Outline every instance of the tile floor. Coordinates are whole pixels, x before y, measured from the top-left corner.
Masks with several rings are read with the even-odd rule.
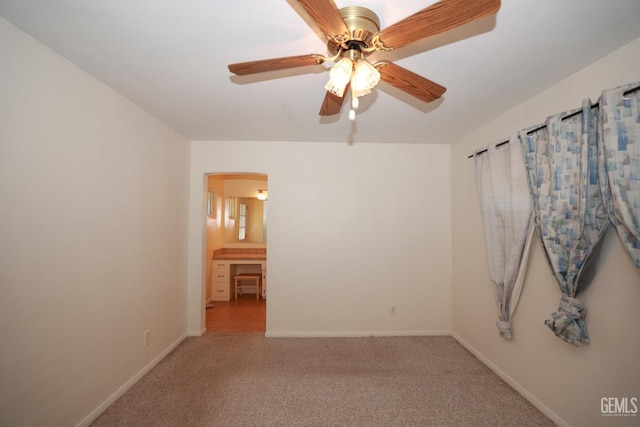
[[[213,302],[214,308],[206,308],[206,325],[207,331],[240,333],[253,332],[259,332],[264,333],[266,329],[266,299],[255,300],[255,295],[250,294],[246,294],[238,297],[238,300],[224,301],[217,301]]]

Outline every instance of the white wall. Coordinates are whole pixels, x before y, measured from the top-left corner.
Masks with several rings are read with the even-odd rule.
[[[70,426],[88,422],[104,408],[111,397],[182,339],[186,331],[186,268],[188,205],[189,141],[79,69],[0,18],[0,217],[0,410],[0,426]],[[143,346],[143,332],[152,329],[150,346]]]
[[[510,132],[543,122],[547,115],[579,107],[583,98],[590,97],[595,103],[603,89],[614,87],[640,79],[640,39],[624,47],[494,120],[456,143],[452,146],[453,266],[453,332],[456,337],[544,410],[558,423],[576,426],[611,426],[638,425],[639,417],[603,417],[600,412],[601,397],[640,397],[640,309],[640,273],[634,267],[612,228],[605,236],[595,269],[595,277],[591,285],[580,297],[587,307],[586,323],[592,343],[577,348],[562,342],[544,325],[544,321],[557,307],[561,294],[548,266],[539,239],[534,241],[524,289],[513,321],[514,340],[510,342],[501,338],[495,326],[497,314],[489,276],[479,207],[474,178],[474,161],[466,157],[476,149],[506,138]]]
[[[373,144],[240,142],[192,142],[191,213],[189,269],[189,331],[197,336],[204,327],[202,302],[204,173],[242,172],[267,173],[269,179],[267,336],[275,336],[432,334],[450,332],[450,247],[451,231],[449,146],[437,145]],[[389,316],[390,306],[397,306],[397,316]]]

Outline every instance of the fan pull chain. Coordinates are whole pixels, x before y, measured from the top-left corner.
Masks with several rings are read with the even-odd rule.
[[[349,120],[354,121],[356,116],[356,110],[358,109],[359,105],[359,100],[357,97],[353,97],[352,95],[352,107],[349,112]]]

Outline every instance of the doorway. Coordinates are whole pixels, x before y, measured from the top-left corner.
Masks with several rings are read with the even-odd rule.
[[[236,301],[231,277],[227,277],[222,285],[226,289],[222,290],[220,281],[213,281],[213,259],[215,254],[217,261],[221,257],[220,253],[241,253],[266,252],[267,238],[267,220],[268,178],[266,174],[254,173],[206,173],[207,198],[205,242],[206,242],[206,277],[204,285],[206,298],[205,323],[206,331],[239,333],[248,332],[257,332],[264,333],[266,329],[266,271],[263,272],[265,289],[257,300],[255,294],[239,295]],[[229,276],[234,273],[230,270]]]

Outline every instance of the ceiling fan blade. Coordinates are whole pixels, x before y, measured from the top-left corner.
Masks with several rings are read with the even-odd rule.
[[[385,63],[379,70],[382,80],[399,89],[425,102],[430,102],[439,98],[444,94],[446,88],[438,84],[397,65],[390,63]]]
[[[485,16],[496,13],[500,8],[501,4],[500,0],[442,0],[394,24],[380,32],[380,40],[385,47],[396,49],[407,45],[421,39],[449,30]]]
[[[303,7],[310,16],[319,27],[328,37],[333,38],[336,36],[347,35],[349,34],[349,30],[339,10],[333,0],[298,0],[299,4]]]
[[[310,54],[308,55],[304,55],[285,57],[231,64],[228,67],[229,71],[237,75],[244,75],[270,71],[299,67],[303,66],[320,64],[324,62],[323,55]]]
[[[336,114],[340,112],[345,97],[349,90],[349,83],[344,92],[344,96],[340,97],[328,91],[327,91],[320,110],[319,115],[322,116],[328,116]]]

